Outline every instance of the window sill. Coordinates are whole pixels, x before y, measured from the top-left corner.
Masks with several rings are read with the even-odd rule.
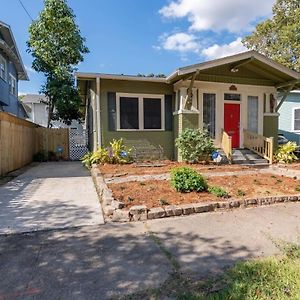
[[[161,132],[166,130],[164,129],[118,129],[115,131],[122,132]]]

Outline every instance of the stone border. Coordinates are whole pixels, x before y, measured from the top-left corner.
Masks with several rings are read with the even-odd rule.
[[[93,165],[91,171],[98,195],[102,204],[103,211],[107,221],[119,222],[142,221],[170,217],[195,214],[196,213],[201,213],[230,210],[240,208],[245,208],[262,206],[280,203],[295,202],[300,201],[300,195],[278,196],[272,196],[260,198],[239,199],[235,200],[214,202],[197,203],[177,205],[170,205],[162,207],[157,207],[149,209],[144,205],[139,205],[133,206],[128,210],[123,209],[125,204],[114,199],[111,191],[108,187],[101,173],[95,164]]]

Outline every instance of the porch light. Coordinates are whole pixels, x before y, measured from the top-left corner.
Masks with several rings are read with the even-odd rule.
[[[240,70],[238,68],[234,67],[229,70],[233,73],[236,73]]]

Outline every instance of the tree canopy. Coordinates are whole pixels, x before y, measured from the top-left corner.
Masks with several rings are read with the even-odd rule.
[[[273,13],[272,17],[258,24],[254,32],[243,39],[243,43],[247,48],[255,50],[280,63],[299,72],[300,70],[300,0],[277,0],[273,7]]]
[[[79,92],[75,86],[73,73],[76,69],[76,65],[83,61],[83,55],[89,52],[88,48],[85,45],[85,40],[81,35],[79,28],[75,22],[75,16],[72,10],[67,4],[66,0],[44,0],[44,8],[41,12],[37,20],[33,21],[29,28],[30,37],[27,43],[28,51],[33,57],[33,62],[32,67],[38,72],[43,73],[46,77],[46,81],[41,90],[48,97],[49,113],[48,127],[51,119],[61,119],[68,124],[73,119],[79,119],[80,101]]]

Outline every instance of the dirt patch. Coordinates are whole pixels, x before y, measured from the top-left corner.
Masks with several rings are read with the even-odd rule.
[[[290,170],[288,169],[293,170],[300,170],[300,163],[298,162],[294,163],[288,164],[278,164],[276,165],[280,168]]]
[[[170,170],[176,167],[180,167],[185,166],[195,169],[200,172],[227,172],[241,170],[247,170],[251,169],[250,167],[238,165],[232,165],[198,164],[193,164],[181,163],[170,161],[155,161],[153,162],[135,163],[123,165],[115,165],[109,164],[99,165],[98,168],[105,178],[114,177],[118,177],[132,175],[140,175],[161,174],[170,172]]]
[[[277,176],[270,174],[254,174],[250,175],[240,175],[213,177],[208,178],[209,185],[214,186],[220,186],[228,192],[231,198],[227,199],[221,199],[207,192],[199,193],[194,192],[190,193],[178,193],[170,186],[170,182],[162,180],[158,181],[132,182],[113,184],[107,186],[112,189],[114,198],[125,203],[126,208],[136,205],[145,205],[149,208],[167,205],[173,205],[204,202],[209,202],[218,200],[229,201],[233,199],[248,198],[260,198],[268,196],[290,195],[299,194],[300,188],[300,184],[298,180],[281,176]]]

